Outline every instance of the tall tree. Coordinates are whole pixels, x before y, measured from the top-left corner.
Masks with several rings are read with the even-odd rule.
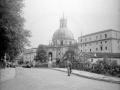
[[[24,29],[24,24],[25,20],[22,16],[22,10],[24,6],[23,1],[24,0],[0,0],[0,39],[2,40],[0,46],[0,59],[3,58],[5,53],[10,56],[10,60],[12,61],[22,50],[25,46],[29,45],[30,41],[29,43],[28,37],[32,36],[30,35],[30,31]]]
[[[38,61],[42,63],[42,62],[46,62],[47,58],[47,54],[46,49],[44,45],[39,45],[37,49],[37,53],[35,59],[35,61]]]
[[[72,65],[72,68],[77,69],[84,68],[81,66],[85,65],[85,67],[88,66],[89,62],[87,59],[89,58],[88,54],[84,52],[80,52],[79,48],[79,44],[75,43],[77,44],[73,44],[69,46],[67,51],[66,52],[63,57],[63,59],[69,59],[67,60],[71,61]]]

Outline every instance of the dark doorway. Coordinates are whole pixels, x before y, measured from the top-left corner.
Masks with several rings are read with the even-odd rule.
[[[52,52],[49,52],[48,56],[49,54],[49,58],[51,55],[51,62],[52,60]]]

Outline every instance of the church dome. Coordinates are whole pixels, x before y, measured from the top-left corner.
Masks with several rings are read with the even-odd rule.
[[[60,28],[58,30],[57,29],[53,35],[53,36],[52,40],[54,40],[52,41],[61,39],[64,40],[65,39],[70,40],[74,40],[73,34],[67,27],[67,19],[64,18],[64,14],[63,16],[60,20]]]
[[[61,39],[74,40],[73,33],[67,28],[61,28],[57,30],[56,30],[54,34],[52,39],[53,41],[56,40]]]

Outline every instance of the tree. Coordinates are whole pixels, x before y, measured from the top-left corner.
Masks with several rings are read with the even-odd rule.
[[[69,45],[68,49],[64,55],[63,58],[64,60],[67,59],[71,61],[72,63],[72,68],[75,69],[80,69],[85,70],[89,69],[90,63],[88,60],[89,56],[88,54],[84,52],[80,52],[79,47],[80,46],[76,43],[77,44],[73,44]],[[61,66],[63,67],[64,65],[62,65],[62,62],[64,64],[64,61],[62,61]]]
[[[24,47],[29,45],[29,43],[30,43],[28,39],[31,35],[30,36],[30,31],[24,29],[24,24],[25,20],[22,16],[22,10],[24,6],[23,2],[22,1],[24,0],[0,0],[0,38],[2,41],[0,45],[0,59],[4,57],[4,56],[6,52],[9,56],[11,61],[16,58],[19,53],[22,52],[22,51]]]
[[[18,64],[21,65],[24,63],[23,57],[22,57],[18,60]]]
[[[78,54],[78,49],[79,51],[78,46],[78,44],[72,44],[68,46],[68,49],[65,53],[63,57],[63,61],[64,60],[63,62],[62,60],[63,64],[64,64],[65,59],[66,61],[66,59],[70,61],[72,64],[72,68],[77,69],[78,65],[78,58],[77,60]],[[62,65],[61,63],[62,68],[63,66],[65,65]]]
[[[46,62],[47,58],[47,56],[46,49],[44,45],[39,45],[37,49],[37,50],[36,54],[37,52],[35,59],[35,61],[39,62],[43,63],[41,62]]]

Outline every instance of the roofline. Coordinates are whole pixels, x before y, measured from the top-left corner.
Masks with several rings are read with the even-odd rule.
[[[28,49],[24,49],[27,50],[36,49],[38,48],[30,48]]]
[[[106,29],[108,30],[104,30],[92,33],[82,36],[78,37],[79,38],[80,38],[92,35],[101,33],[111,31],[115,31],[120,33],[120,31],[112,29]]]

